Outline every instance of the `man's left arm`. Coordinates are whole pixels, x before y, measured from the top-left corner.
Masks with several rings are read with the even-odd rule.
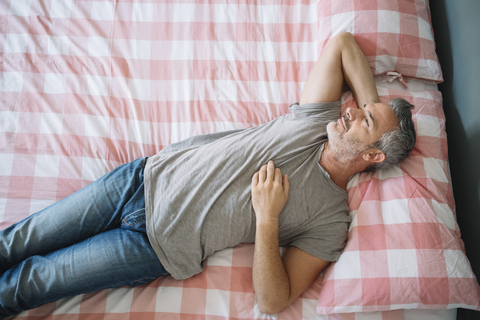
[[[289,185],[287,176],[282,178],[281,172],[271,161],[252,177],[252,201],[256,216],[256,231],[253,270],[253,281],[258,305],[261,312],[271,314],[279,312],[296,300],[317,278],[329,262],[318,258],[296,247],[289,247],[282,258],[279,251],[278,228],[278,217],[288,198]]]

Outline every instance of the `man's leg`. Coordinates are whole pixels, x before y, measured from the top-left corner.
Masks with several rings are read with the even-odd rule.
[[[13,314],[64,298],[103,289],[141,285],[167,274],[150,245],[146,233],[119,228],[107,231],[74,245],[43,256],[32,256],[4,273],[0,278],[0,319]],[[141,213],[130,218],[137,222],[142,219]],[[136,223],[127,223],[129,229]]]
[[[123,208],[137,192],[142,192],[143,197],[143,167],[146,159],[138,159],[130,163],[120,166],[91,184],[73,194],[45,209],[32,215],[24,220],[1,231],[0,232],[0,275],[15,265],[32,256],[46,254],[74,244],[102,232],[119,226],[124,213]]]
[[[302,93],[300,104],[337,101],[341,97],[344,80],[352,91],[359,107],[363,107],[364,104],[379,102],[378,95],[373,77],[368,63],[362,51],[351,34],[346,32],[340,34],[333,38],[319,58],[310,73]]]

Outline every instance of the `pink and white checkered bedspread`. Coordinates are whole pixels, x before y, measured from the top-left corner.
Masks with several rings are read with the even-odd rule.
[[[288,111],[288,105],[298,100],[307,77],[318,56],[317,48],[318,18],[316,0],[291,1],[277,0],[228,2],[217,0],[204,1],[68,0],[2,0],[0,7],[0,228],[4,228],[76,191],[117,166],[143,156],[154,154],[169,144],[197,134],[248,127],[268,121]],[[209,258],[204,272],[186,281],[176,281],[167,276],[142,287],[107,290],[66,299],[22,314],[17,319],[253,319],[259,318],[340,320],[361,319],[397,320],[414,316],[414,310],[402,310],[326,315],[316,314],[322,277],[291,306],[278,315],[268,316],[261,314],[256,306],[251,277],[253,245],[240,245],[218,252]],[[425,310],[425,318],[453,314]]]

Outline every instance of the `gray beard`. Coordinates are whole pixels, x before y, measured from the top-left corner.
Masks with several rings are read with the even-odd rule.
[[[349,136],[345,136],[345,134],[337,131],[333,128],[334,123],[333,122],[327,125],[327,129],[329,144],[330,149],[333,153],[335,160],[342,164],[346,164],[350,163],[354,160],[360,155],[362,151],[366,150],[366,146],[359,141],[356,137]]]

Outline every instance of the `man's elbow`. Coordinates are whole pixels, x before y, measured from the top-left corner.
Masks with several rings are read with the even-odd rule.
[[[344,48],[356,43],[355,39],[352,33],[345,31],[346,32],[342,32],[334,37],[333,42],[334,40],[336,44],[342,48]]]
[[[340,39],[344,41],[355,41],[353,34],[347,31],[343,31],[335,36],[335,39]]]

